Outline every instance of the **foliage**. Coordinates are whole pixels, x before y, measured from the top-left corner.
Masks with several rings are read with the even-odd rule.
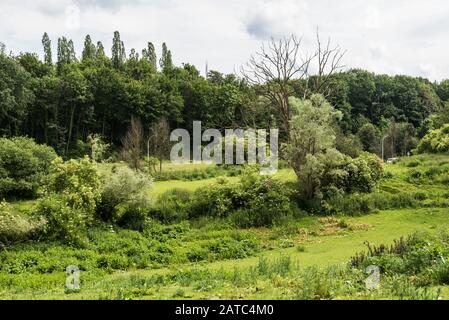
[[[244,174],[248,168],[248,166],[242,165],[221,165],[219,166],[209,166],[206,168],[187,170],[166,171],[153,174],[154,179],[157,181],[167,181],[171,180],[190,181],[202,180],[205,179],[222,176],[235,177]],[[279,164],[281,167],[282,165],[280,162]]]
[[[198,190],[194,193],[192,203],[190,209],[190,217],[208,216],[217,217],[226,217],[230,216],[236,225],[245,227],[254,226],[269,226],[288,215],[290,210],[290,197],[292,190],[282,183],[271,178],[250,174],[243,177],[239,183],[235,184],[231,184],[224,181],[208,188],[203,188]]]
[[[187,219],[189,212],[189,204],[191,197],[191,193],[187,190],[178,188],[174,188],[160,195],[157,200],[155,206],[152,207],[150,213],[151,217],[153,217],[165,223],[179,222]]]
[[[74,243],[78,243],[84,238],[88,226],[92,224],[97,203],[100,199],[100,178],[95,166],[86,156],[83,160],[70,160],[65,162],[60,158],[56,158],[52,163],[48,174],[44,180],[44,197],[39,200],[34,210],[35,213],[44,217],[48,223],[48,231],[49,236],[55,239],[59,239]]]
[[[100,177],[97,171],[95,164],[90,161],[88,157],[78,160],[69,160],[65,162],[59,156],[51,164],[48,175],[45,177],[43,189],[44,196],[49,196],[53,194],[61,194],[66,200],[69,207],[83,210],[89,217],[93,217],[95,211],[96,205],[100,198]]]
[[[41,179],[47,172],[50,162],[57,156],[52,148],[44,145],[38,145],[31,139],[23,137],[16,137],[11,139],[4,138],[0,138],[0,197],[30,197],[35,195]]]
[[[393,245],[389,246],[384,245],[374,246],[368,245],[368,251],[360,253],[352,258],[350,264],[353,266],[362,268],[371,265],[375,265],[379,266],[384,274],[389,274],[393,273],[410,275],[418,278],[414,280],[422,285],[430,285],[447,284],[447,262],[449,258],[449,254],[448,237],[447,233],[441,233],[436,236],[424,233],[416,233],[406,238],[402,238],[395,241]]]
[[[67,198],[60,194],[56,194],[47,196],[39,200],[34,209],[34,213],[44,218],[46,222],[46,235],[48,239],[64,241],[69,244],[79,245],[85,242],[88,222],[92,219],[79,207],[73,207],[69,205]]]
[[[45,226],[45,222],[41,219],[34,219],[15,212],[10,204],[4,201],[0,202],[0,244],[3,243],[17,242],[30,239],[34,237],[43,232]]]
[[[371,123],[366,123],[358,130],[357,134],[360,140],[363,145],[364,150],[369,152],[376,153],[379,151],[380,139],[381,139],[379,129]]]
[[[127,167],[117,167],[108,175],[107,175],[101,189],[101,201],[98,207],[97,212],[104,221],[114,221],[116,222],[122,219],[126,212],[130,212],[134,210],[135,213],[148,206],[148,191],[152,184],[150,179],[142,173],[134,171]],[[121,204],[125,208],[118,209]]]
[[[341,160],[332,158],[345,158],[337,150],[327,151],[333,148],[335,144],[336,134],[334,130],[334,126],[337,120],[341,118],[342,113],[336,110],[320,95],[314,95],[308,100],[299,100],[292,97],[291,102],[294,112],[290,125],[290,138],[289,142],[285,147],[286,156],[301,182],[304,195],[308,198],[313,197],[318,191],[320,178],[324,174],[325,166],[323,162],[326,161],[332,162]]]
[[[193,237],[200,230],[191,230],[187,224],[174,224],[167,226],[150,222],[142,232],[117,228],[93,228],[87,233],[88,241],[84,242],[82,247],[75,247],[59,242],[44,241],[31,243],[18,244],[0,252],[0,278],[4,275],[23,274],[29,276],[37,273],[42,277],[48,276],[54,273],[64,272],[67,265],[77,265],[84,272],[86,277],[93,272],[134,269],[150,269],[192,261],[212,261],[241,258],[252,256],[259,251],[259,244],[256,238],[236,231],[234,232],[228,231],[204,240],[198,240]]]
[[[426,135],[422,138],[418,145],[416,149],[418,153],[441,153],[449,151],[449,124],[445,124],[441,129],[432,130]]]
[[[91,157],[94,161],[99,162],[105,161],[104,160],[109,148],[110,148],[110,144],[104,142],[104,138],[100,135],[98,134],[88,135],[88,142],[90,143],[91,147]]]

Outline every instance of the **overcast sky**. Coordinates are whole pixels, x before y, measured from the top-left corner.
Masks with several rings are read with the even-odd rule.
[[[344,61],[347,66],[363,68],[380,73],[417,75],[437,80],[449,77],[449,2],[445,0],[313,0],[284,0],[278,1],[264,0],[130,0],[126,1],[118,0],[0,0],[0,41],[6,45],[8,51],[16,53],[23,51],[32,51],[42,55],[41,39],[43,32],[47,31],[53,43],[54,53],[58,37],[63,35],[74,40],[78,57],[81,53],[84,36],[89,33],[94,41],[102,41],[109,55],[114,30],[119,30],[128,52],[133,47],[139,52],[151,40],[159,50],[164,40],[172,51],[174,62],[179,65],[184,62],[194,63],[203,73],[207,60],[210,68],[228,73],[238,69],[261,44],[271,37],[293,34],[303,36],[306,50],[312,50],[311,43],[318,25],[322,37],[330,37],[347,51]]]

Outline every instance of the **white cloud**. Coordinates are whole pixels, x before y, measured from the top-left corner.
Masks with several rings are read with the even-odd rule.
[[[267,38],[295,34],[304,37],[305,50],[311,52],[315,29],[319,26],[322,37],[330,37],[348,51],[344,63],[350,67],[366,68],[377,73],[402,73],[425,76],[435,79],[449,78],[449,62],[447,58],[449,29],[449,3],[445,0],[431,0],[424,2],[420,0],[367,0],[363,1],[351,0],[279,0],[230,0],[226,1],[212,0],[155,0],[151,1],[139,0],[61,0],[1,0],[0,5],[0,41],[5,43],[8,49],[14,52],[31,51],[42,54],[41,39],[43,33],[48,32],[55,46],[58,37],[63,35],[73,39],[78,53],[82,50],[84,36],[89,33],[95,41],[102,40],[107,51],[111,48],[113,31],[119,30],[128,52],[132,47],[139,51],[151,40],[158,48],[164,40],[173,52],[175,63],[191,62],[202,71],[207,59],[210,68],[226,72],[232,72],[245,62],[251,53],[259,48],[260,42]]]
[[[268,39],[271,37],[280,37],[300,31],[302,33],[308,33],[311,25],[308,18],[308,7],[306,2],[301,0],[297,1],[292,1],[283,0],[279,1],[264,1],[251,7],[248,13],[248,21],[246,25],[248,33],[257,38],[262,39]]]
[[[372,6],[368,6],[366,10],[366,19],[365,26],[370,29],[377,29],[381,27],[381,22],[380,13],[377,7]]]
[[[78,30],[80,27],[80,9],[78,5],[74,4],[70,4],[66,7],[65,12],[65,24],[68,30]]]

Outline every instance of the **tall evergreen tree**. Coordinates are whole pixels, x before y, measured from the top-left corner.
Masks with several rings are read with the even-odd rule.
[[[52,55],[51,46],[51,42],[47,33],[45,32],[42,38],[42,42],[44,50],[44,60],[46,64],[51,65],[52,65]]]

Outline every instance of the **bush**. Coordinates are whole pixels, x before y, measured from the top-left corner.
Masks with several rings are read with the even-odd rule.
[[[210,254],[209,260],[214,260],[237,259],[242,259],[253,255],[257,252],[258,248],[257,240],[251,239],[245,239],[239,240],[229,237],[223,237],[225,238],[209,241],[204,246]]]
[[[44,180],[44,197],[39,200],[34,210],[35,213],[43,216],[48,221],[48,234],[50,238],[63,240],[72,243],[80,242],[84,238],[87,227],[92,224],[97,203],[100,198],[100,178],[95,165],[86,157],[81,160],[70,160],[65,162],[60,158],[56,158],[52,163],[48,175]]]
[[[101,201],[97,210],[99,217],[105,221],[111,222],[116,222],[121,219],[122,214],[118,210],[120,205],[130,208],[144,208],[148,206],[149,197],[148,192],[152,184],[151,180],[145,175],[143,173],[137,172],[127,167],[119,167],[114,170],[104,181],[101,192]]]
[[[413,160],[415,161],[411,161],[405,165],[409,168],[415,168],[421,165],[421,162],[417,160]]]
[[[449,151],[449,124],[445,124],[441,129],[432,130],[422,138],[417,147],[416,151],[419,153],[441,153]]]
[[[158,197],[156,204],[150,211],[151,217],[155,218],[165,223],[179,222],[188,218],[189,203],[191,196],[191,192],[187,190],[179,188],[175,188],[167,191]]]
[[[189,211],[189,218],[196,218],[202,216],[206,216],[223,218],[228,216],[230,212],[239,206],[239,194],[240,189],[238,185],[231,185],[226,179],[220,179],[217,184],[201,188],[195,191]]]
[[[73,207],[68,204],[66,197],[59,194],[55,194],[39,200],[34,210],[35,213],[40,215],[46,219],[47,223],[46,233],[48,238],[52,240],[61,240],[70,244],[81,244],[86,240],[87,224],[89,220],[89,216],[80,208]]]
[[[140,199],[124,204],[118,206],[115,210],[113,219],[116,224],[121,227],[129,229],[138,231],[142,231],[146,228],[148,221],[148,215],[147,204],[144,199],[140,198]]]
[[[420,201],[426,200],[428,198],[427,194],[420,192],[405,192],[393,194],[382,192],[375,192],[377,193],[365,194],[356,194],[337,196],[325,200],[321,202],[321,206],[316,207],[314,211],[319,211],[324,214],[335,214],[356,215],[372,213],[377,210],[382,210],[406,208],[415,208],[421,206]]]
[[[354,159],[344,155],[334,149],[328,149],[325,153],[321,153],[314,155],[307,155],[305,164],[302,166],[302,170],[299,174],[300,180],[300,189],[303,196],[307,199],[327,199],[347,193],[353,193],[357,192],[364,193],[369,193],[377,186],[383,175],[383,167],[379,158],[375,155],[364,152],[358,157]]]
[[[14,213],[12,206],[3,200],[0,204],[0,243],[12,243],[16,242],[30,239],[43,231],[45,226],[45,221],[41,219],[33,219],[17,213]]]
[[[88,140],[91,147],[91,151],[90,155],[92,159],[93,160],[97,162],[101,162],[105,160],[107,154],[110,147],[110,144],[108,144],[104,141],[104,137],[98,134],[88,135]]]
[[[449,258],[448,239],[447,234],[431,235],[424,233],[417,233],[408,237],[397,240],[390,246],[383,245],[375,246],[368,245],[368,251],[360,253],[351,258],[350,266],[364,269],[370,265],[378,265],[384,274],[394,274],[413,275],[417,282],[425,285],[434,284],[438,285],[449,283],[449,276],[447,260]]]
[[[436,268],[434,276],[435,282],[441,285],[449,285],[449,263],[443,263],[445,264],[441,264]]]
[[[23,198],[35,196],[41,179],[45,175],[52,160],[56,158],[56,154],[52,148],[44,145],[38,145],[31,139],[23,137],[17,137],[12,139],[0,138],[0,198],[5,197],[14,197]]]
[[[358,158],[352,160],[353,165],[348,168],[349,176],[347,184],[347,190],[368,193],[372,191],[381,179],[383,175],[383,168],[381,160],[374,154],[366,153],[366,152],[361,154]]]
[[[60,158],[56,158],[52,163],[49,170],[49,174],[44,178],[44,195],[48,196],[55,193],[63,195],[69,207],[84,211],[89,217],[93,217],[95,211],[96,205],[100,198],[100,177],[96,168],[95,164],[91,162],[87,156],[80,160],[70,160],[65,162]]]
[[[195,218],[201,216],[221,217],[222,218],[230,216],[232,221],[238,226],[244,227],[257,226],[271,226],[277,219],[281,219],[289,214],[290,204],[290,195],[294,192],[284,184],[272,178],[250,174],[242,177],[239,183],[232,184],[224,180],[215,185],[197,190],[193,196],[192,203],[189,210],[190,214],[189,216]]]

